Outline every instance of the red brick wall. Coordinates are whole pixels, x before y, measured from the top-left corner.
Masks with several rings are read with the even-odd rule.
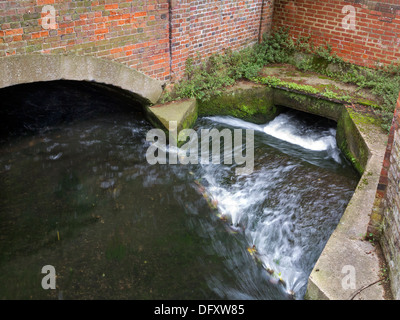
[[[384,252],[390,271],[392,290],[395,298],[400,300],[400,95],[399,97],[395,111],[391,129],[389,134],[387,148],[385,154],[379,182],[376,195],[375,205],[368,230],[370,232],[380,236],[380,242]]]
[[[194,57],[198,54],[202,57],[206,57],[214,53],[223,52],[223,50],[229,48],[233,50],[237,50],[245,47],[258,41],[260,33],[267,32],[272,22],[273,1],[269,0],[193,0],[172,0],[172,10],[173,14],[172,21],[172,63],[173,77],[178,78],[182,76],[185,66],[185,62],[188,57]],[[261,13],[264,20],[261,21]]]
[[[164,79],[169,78],[168,9],[168,0],[131,1],[125,0],[117,0],[107,1],[103,0],[85,1],[57,0],[15,0],[15,1],[0,1],[0,56],[15,54],[40,53],[60,53],[71,52],[79,55],[88,54],[117,61],[137,69],[153,77]],[[42,7],[48,3],[56,9],[56,29],[44,29],[41,17],[45,18],[49,13],[42,14]]]
[[[262,37],[265,33],[269,33],[271,31],[273,19],[274,7],[275,0],[270,0],[268,1],[263,1],[262,7],[261,10],[261,21],[260,28],[259,41],[262,41]]]
[[[322,1],[308,0],[275,0],[273,28],[284,26],[290,27],[293,38],[311,35],[317,45],[324,44],[328,42],[339,56],[352,63],[373,67],[378,60],[384,64],[388,64],[396,60],[400,62],[400,0],[394,0],[351,0],[347,1],[339,0],[326,0]],[[355,16],[354,25],[346,17],[352,11],[342,11],[345,6],[350,6],[355,9]],[[347,30],[342,26],[351,27]]]
[[[182,76],[186,59],[198,52],[203,58],[215,52],[220,52],[225,48],[239,49],[257,41],[260,33],[268,30],[272,20],[272,0],[121,0],[9,0],[0,2],[0,57],[15,54],[41,53],[46,54],[71,53],[79,55],[88,54],[122,63],[160,80],[170,80],[172,75],[176,80]],[[52,5],[55,10],[55,29],[47,29],[43,28],[43,22],[48,21],[49,12],[41,13],[44,5]]]

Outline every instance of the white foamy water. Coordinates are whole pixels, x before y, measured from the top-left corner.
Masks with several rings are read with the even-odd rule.
[[[303,269],[299,266],[304,250],[300,241],[291,241],[295,227],[295,220],[291,219],[292,212],[298,210],[301,197],[300,193],[295,194],[279,193],[279,186],[284,184],[290,172],[284,167],[273,168],[271,167],[228,187],[220,183],[213,172],[207,172],[202,178],[208,182],[207,190],[218,203],[218,209],[221,214],[228,217],[234,228],[244,233],[249,247],[256,245],[258,256],[265,270],[274,270],[274,276],[270,279],[277,282],[280,276],[285,282],[287,292],[297,292],[306,285],[306,276]],[[273,197],[279,202],[275,207],[265,207],[264,200]]]
[[[266,125],[259,125],[242,120],[230,117],[209,117],[210,120],[231,126],[245,129],[249,129],[260,132],[263,132],[268,135],[291,144],[296,145],[308,150],[315,151],[326,151],[336,162],[341,163],[339,155],[340,153],[336,141],[336,129],[330,128],[322,131],[303,125],[293,114],[281,114]]]
[[[333,135],[337,132],[333,129],[327,132],[313,133],[302,133],[293,121],[291,121],[291,117],[285,114],[281,114],[263,128],[264,132],[272,136],[290,143],[298,145],[306,149],[317,151],[323,151],[328,149],[335,145],[335,135]]]
[[[304,167],[299,163],[281,160],[286,158],[279,155],[275,158],[267,158],[251,175],[237,178],[234,183],[228,183],[222,178],[225,174],[211,166],[204,166],[201,181],[205,181],[206,188],[212,199],[218,203],[218,210],[222,216],[227,217],[234,230],[238,230],[245,235],[249,247],[256,245],[258,258],[266,270],[274,270],[270,281],[278,281],[280,277],[285,282],[287,291],[297,293],[301,298],[307,285],[308,271],[318,257],[318,250],[322,250],[325,240],[321,240],[328,225],[335,225],[337,217],[329,208],[333,206],[345,206],[333,196],[336,192],[340,193],[335,184],[329,185],[319,185],[321,171],[315,167]],[[273,139],[259,140],[257,147],[270,144],[273,148],[286,148],[289,154],[308,154],[304,159],[335,159],[336,165],[341,164],[340,153],[336,143],[336,129],[304,121],[291,114],[281,114],[268,124],[259,125],[230,117],[208,117],[207,119],[230,127],[255,130],[260,138],[265,134],[282,142]],[[309,160],[314,164],[319,162]],[[320,224],[324,225],[321,229]]]

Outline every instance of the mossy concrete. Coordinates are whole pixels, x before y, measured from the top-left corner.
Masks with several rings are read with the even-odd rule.
[[[365,238],[372,211],[386,147],[387,135],[381,128],[381,123],[375,118],[366,113],[362,114],[345,105],[314,95],[295,92],[286,88],[274,88],[274,103],[332,119],[337,122],[337,143],[342,152],[360,174],[360,181],[337,227],[332,234],[310,274],[305,298],[318,300],[329,299],[333,300],[360,299],[381,300],[386,299],[389,294],[384,285],[379,285],[377,281],[381,280],[381,269],[384,261],[381,249],[376,243],[369,241]],[[355,288],[346,287],[349,268],[354,268],[355,274]],[[312,80],[308,77],[300,77],[296,79],[302,83],[308,83]],[[362,288],[370,285],[370,287],[363,289]],[[273,71],[279,72],[278,68]],[[358,289],[362,289],[358,294]]]
[[[327,99],[323,99],[314,95],[301,93],[293,91],[288,89],[284,89],[274,88],[274,98],[273,100],[275,105],[279,105],[287,107],[301,111],[313,114],[330,119],[338,122],[343,111],[343,105],[331,101]]]
[[[345,155],[347,159],[351,161],[353,165],[361,175],[363,174],[367,165],[367,162],[370,156],[370,152],[368,147],[363,138],[356,124],[353,120],[349,112],[346,108],[341,114],[338,122],[336,139],[339,147]]]
[[[336,92],[338,96],[347,96],[352,102],[363,105],[375,107],[379,107],[380,103],[382,102],[382,98],[372,93],[371,89],[361,88],[354,84],[344,83],[324,75],[314,72],[304,72],[297,69],[292,65],[286,64],[288,65],[280,65],[277,67],[265,67],[261,73],[266,76],[276,77],[283,81],[287,81],[304,85],[311,86],[317,89],[323,94],[326,90]],[[302,58],[305,54],[299,53],[295,55]],[[330,70],[335,64],[329,64],[327,68]],[[326,66],[322,60],[321,61],[324,67]],[[311,55],[310,58],[314,58]]]
[[[361,178],[357,187],[337,227],[331,236],[310,275],[305,299],[334,299],[343,300],[351,298],[356,292],[364,286],[375,284],[355,295],[354,299],[372,299],[376,300],[385,299],[388,293],[384,286],[380,286],[375,282],[380,279],[383,260],[380,247],[365,239],[368,225],[372,211],[387,141],[387,136],[381,128],[379,121],[371,116],[361,114],[344,105],[319,96],[297,92],[286,88],[273,88],[273,103],[328,118],[337,122],[337,144],[346,157],[360,174]],[[353,289],[346,286],[346,273],[349,267],[355,270],[355,285]]]
[[[376,283],[381,277],[382,260],[380,247],[373,242],[365,239],[367,229],[374,202],[385,150],[386,146],[387,136],[373,120],[360,121],[360,115],[356,114],[351,108],[345,108],[341,118],[338,123],[339,140],[346,145],[348,152],[352,153],[353,163],[357,162],[358,170],[363,172],[358,185],[337,227],[331,236],[310,275],[305,299],[320,299],[345,300],[350,298],[361,288],[373,284],[356,295],[353,299],[374,300],[385,300],[387,293],[383,285]],[[346,287],[349,265],[354,271],[355,288]],[[363,120],[368,116],[362,116]]]
[[[276,117],[282,110],[282,108],[274,103],[273,89],[265,86],[246,81],[239,81],[220,95],[212,97],[212,98],[206,101],[199,100],[199,116],[212,116],[216,115],[231,116],[255,123],[260,124],[266,123]]]
[[[380,279],[380,270],[382,261],[380,248],[364,238],[366,233],[378,183],[387,137],[381,128],[379,121],[369,115],[363,115],[344,105],[319,96],[297,92],[286,88],[268,88],[264,90],[255,84],[239,84],[240,88],[233,86],[231,90],[238,89],[235,93],[229,91],[211,102],[199,104],[199,114],[206,115],[232,115],[251,121],[251,115],[240,112],[240,107],[243,102],[249,103],[252,97],[260,95],[260,100],[270,111],[274,107],[283,106],[328,118],[337,122],[337,142],[340,149],[360,174],[360,181],[351,200],[348,205],[338,226],[331,236],[309,277],[306,299],[335,299],[344,300],[353,296],[357,289],[375,282]],[[376,284],[356,295],[354,299],[385,299],[386,292],[383,286]],[[345,266],[355,267],[355,289],[343,287]],[[266,111],[261,108],[256,107],[256,113]],[[250,97],[245,97],[248,92]]]
[[[46,81],[66,80],[91,81],[111,85],[128,91],[136,94],[143,104],[153,104],[157,102],[162,92],[163,82],[151,78],[135,70],[117,62],[102,59],[91,56],[79,56],[70,54],[68,55],[32,54],[30,55],[17,55],[0,58],[0,68],[1,72],[0,83],[0,88],[6,87],[19,84]]]
[[[354,166],[362,176],[369,156],[369,150],[353,120],[357,115],[347,110],[343,104],[331,100],[318,95],[301,93],[287,88],[273,88],[247,81],[240,81],[221,94],[206,101],[198,100],[198,112],[199,116],[204,116],[223,115],[236,117],[251,122],[261,124],[265,123],[273,119],[287,107],[301,111],[313,114],[333,120],[338,123],[337,130],[337,141],[339,147],[346,157]]]

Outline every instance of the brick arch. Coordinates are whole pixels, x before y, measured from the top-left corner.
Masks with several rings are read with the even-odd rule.
[[[153,79],[133,69],[119,63],[90,56],[62,55],[48,55],[34,54],[32,55],[19,55],[4,57],[0,58],[0,70],[2,70],[2,75],[0,78],[0,88],[6,87],[19,84],[46,81],[64,80],[93,81],[121,88],[135,94],[142,100],[144,104],[153,104],[157,102],[163,90],[163,82]]]

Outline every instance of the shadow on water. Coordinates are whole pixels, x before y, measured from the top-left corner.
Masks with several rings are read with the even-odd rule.
[[[4,299],[230,299],[289,299],[288,291],[294,291],[298,300],[303,297],[307,278],[329,236],[337,224],[360,178],[331,143],[334,129],[331,123],[290,112],[261,127],[228,117],[201,118],[196,122],[196,130],[207,128],[253,128],[255,132],[255,170],[249,176],[235,176],[236,165],[148,165],[145,155],[150,143],[146,141],[146,134],[151,128],[139,111],[137,102],[133,107],[124,97],[96,84],[63,82],[37,84],[0,91],[0,98],[9,108],[2,111],[4,137],[0,150],[0,184],[2,195],[0,202],[0,297]],[[57,290],[41,289],[41,268],[45,265],[54,265],[57,275]],[[292,141],[299,136],[306,139]],[[315,147],[306,149],[314,141]]]
[[[62,124],[90,119],[103,115],[121,113],[142,112],[142,107],[139,97],[133,94],[119,88],[92,82],[81,81],[59,80],[61,81],[39,82],[28,84],[22,84],[0,89],[0,99],[1,103],[0,114],[2,121],[2,125],[0,129],[0,138],[7,138],[15,136],[36,134],[50,129]]]

